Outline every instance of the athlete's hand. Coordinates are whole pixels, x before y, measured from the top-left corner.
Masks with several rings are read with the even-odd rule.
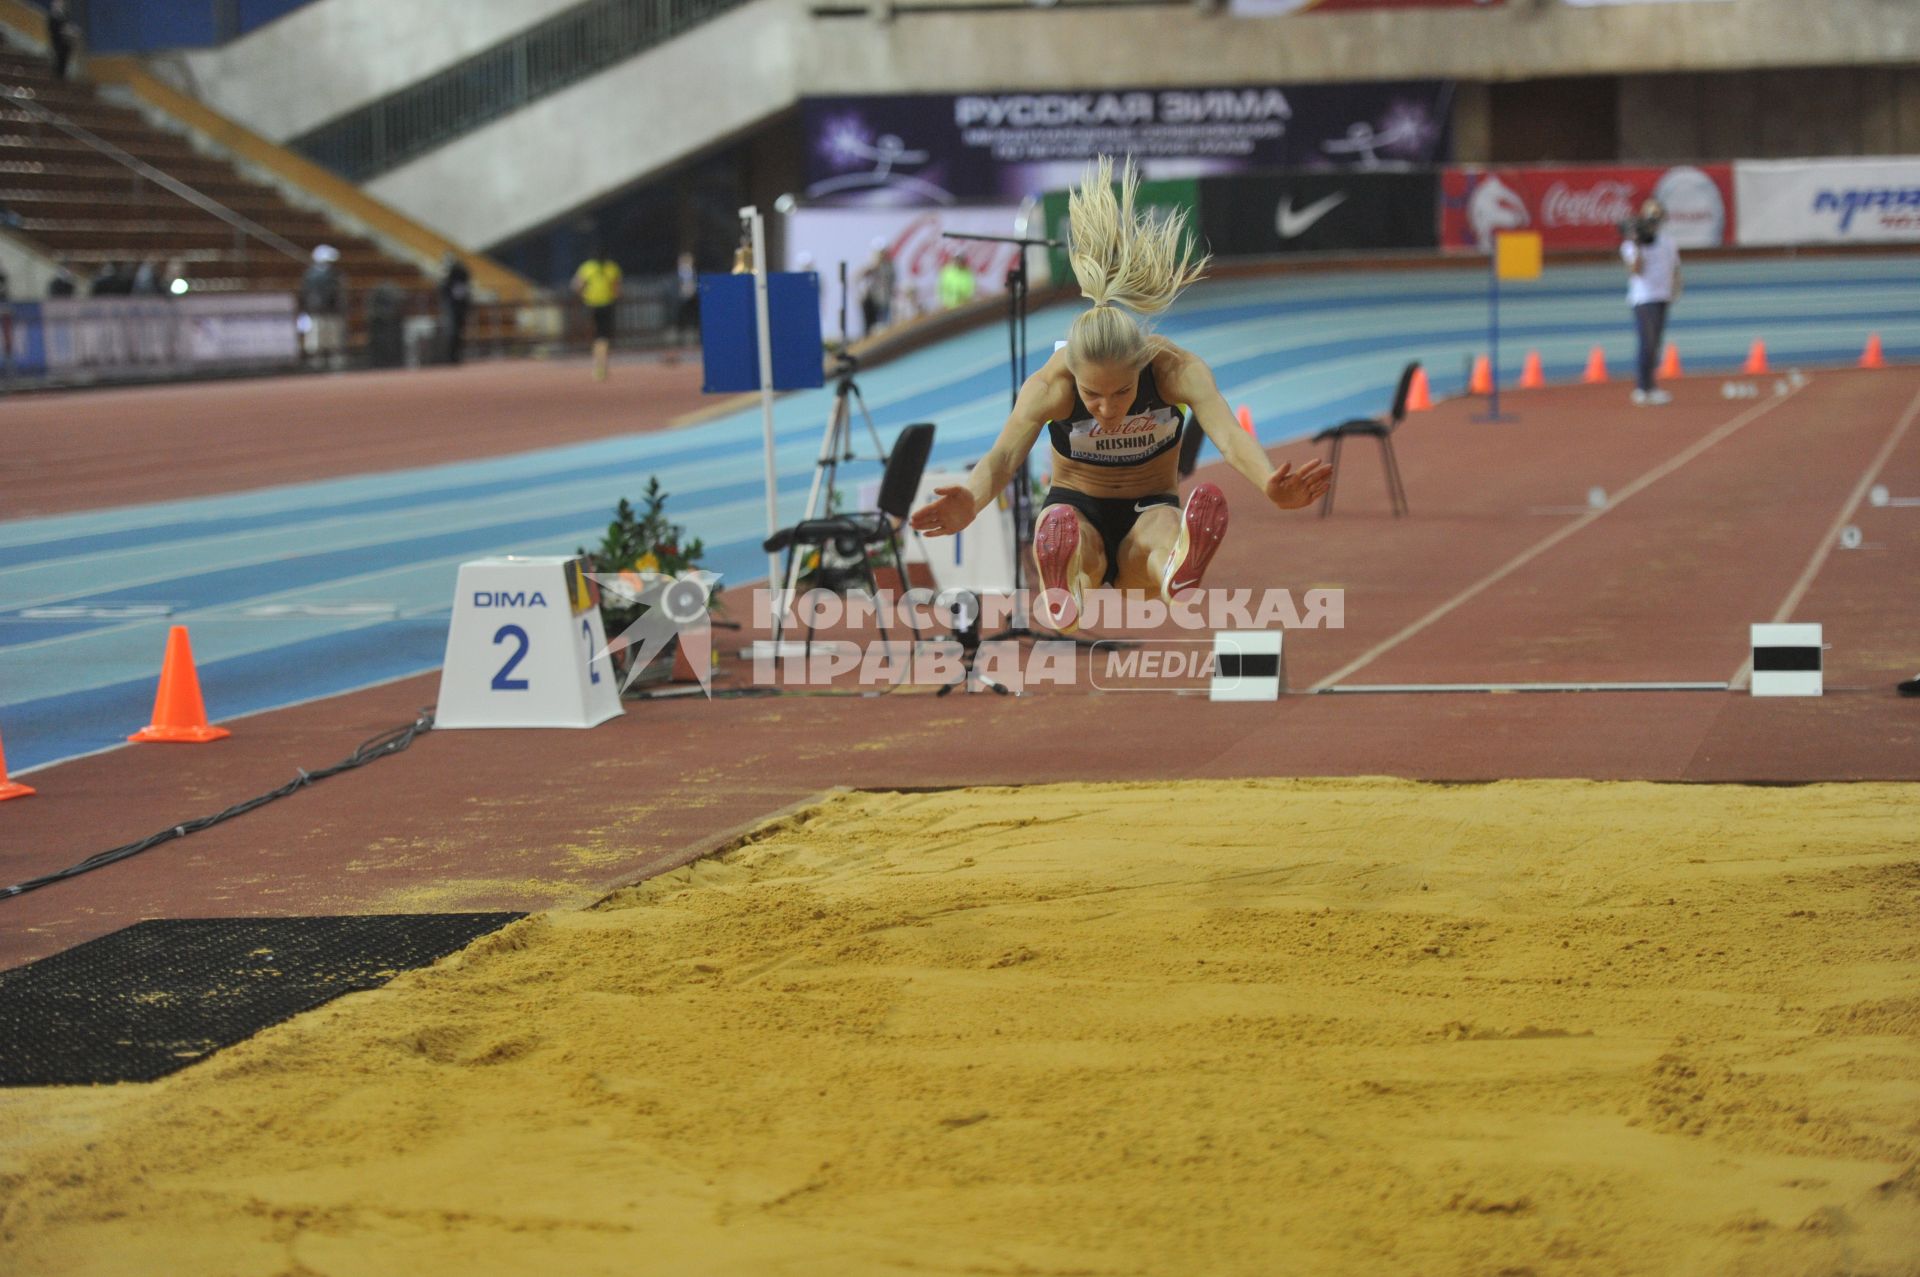
[[[970,490],[963,486],[938,487],[934,491],[934,499],[911,514],[909,522],[914,530],[929,536],[951,535],[960,532],[972,522],[975,516],[974,498]]]
[[[1333,473],[1332,467],[1324,461],[1316,459],[1307,463],[1298,470],[1294,470],[1291,463],[1284,463],[1270,476],[1265,489],[1270,500],[1280,509],[1296,509],[1305,507],[1322,499],[1331,484]]]

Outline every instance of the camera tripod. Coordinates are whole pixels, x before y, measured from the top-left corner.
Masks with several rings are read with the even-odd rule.
[[[980,598],[971,591],[956,589],[942,594],[950,597],[944,609],[953,634],[962,651],[962,672],[960,678],[939,688],[935,697],[944,697],[957,689],[970,693],[984,688],[1002,696],[1012,694],[1010,689],[975,668],[982,640],[979,630],[982,611]]]
[[[873,455],[884,468],[888,455],[854,376],[859,361],[843,349],[836,357],[834,399],[821,443],[807,501],[797,524],[832,516],[836,498],[838,465],[859,459],[853,445],[852,408],[856,404],[874,447]],[[783,580],[783,599],[792,600],[800,572],[801,555],[790,552]],[[785,607],[776,608],[772,640],[777,646],[783,636]]]

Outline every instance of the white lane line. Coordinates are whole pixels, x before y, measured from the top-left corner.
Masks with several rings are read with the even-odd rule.
[[[1645,682],[1600,682],[1520,683],[1367,684],[1344,684],[1321,689],[1320,694],[1497,693],[1592,692],[1625,691],[1635,692],[1658,691],[1728,691],[1728,683],[1687,681]]]
[[[1773,623],[1786,623],[1801,602],[1838,541],[1843,528],[1851,522],[1873,483],[1920,412],[1920,391],[1918,391],[1842,505],[1840,511],[1819,542],[1806,567],[1794,584],[1772,618]],[[1744,689],[1750,681],[1752,657],[1750,651],[1729,683],[1734,690]]]
[[[1552,533],[1340,669],[1315,683],[1309,690],[1318,692],[1339,684],[1398,645],[1417,634],[1620,505],[1766,413],[1798,394],[1796,390],[1792,395],[1767,399],[1742,413],[1681,452],[1628,483],[1602,507],[1593,510]]]

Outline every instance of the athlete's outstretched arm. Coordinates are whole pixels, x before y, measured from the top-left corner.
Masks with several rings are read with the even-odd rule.
[[[1297,469],[1289,462],[1275,468],[1260,445],[1239,427],[1206,362],[1187,352],[1175,350],[1170,375],[1161,379],[1162,394],[1168,399],[1189,404],[1197,422],[1231,465],[1280,509],[1301,508],[1321,499],[1331,481],[1332,467],[1318,458]]]
[[[1053,412],[1058,394],[1057,383],[1045,366],[1028,377],[1017,397],[1015,407],[994,444],[973,468],[965,485],[935,488],[934,499],[911,514],[909,522],[914,529],[928,536],[954,535],[968,526],[980,511],[995,500],[1013,478],[1038,439],[1041,430]]]

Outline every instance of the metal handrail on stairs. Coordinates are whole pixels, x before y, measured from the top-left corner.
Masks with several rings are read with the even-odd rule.
[[[670,39],[748,2],[744,0],[587,0],[420,81],[346,113],[287,141],[286,145],[351,180],[361,182]]]
[[[295,243],[257,223],[39,103],[29,87],[16,85],[0,85],[0,99],[20,107],[37,120],[62,132],[103,155],[125,166],[141,177],[193,204],[233,227],[238,235],[254,238],[277,252],[304,262],[309,254]]]

